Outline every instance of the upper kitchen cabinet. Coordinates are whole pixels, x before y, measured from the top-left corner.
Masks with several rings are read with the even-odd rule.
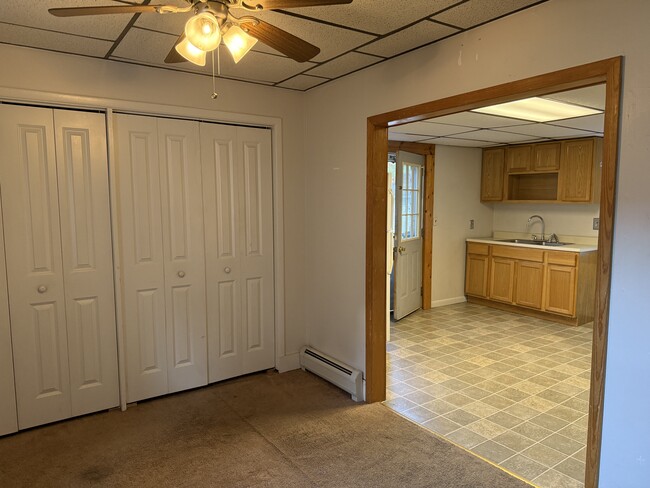
[[[504,196],[503,194],[504,186],[504,166],[505,150],[502,148],[486,149],[483,152],[481,186],[481,201],[489,202],[492,201],[502,201]]]
[[[553,203],[590,203],[598,201],[600,186],[600,165],[602,150],[602,138],[586,138],[535,144],[529,144],[486,149],[483,150],[483,159],[481,193],[481,201],[486,202],[500,201],[514,203],[546,202]]]

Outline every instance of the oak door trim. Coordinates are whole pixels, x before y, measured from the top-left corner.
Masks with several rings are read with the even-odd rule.
[[[385,327],[386,293],[385,288],[386,256],[385,222],[386,218],[386,163],[388,156],[387,128],[512,100],[598,84],[606,82],[606,102],[603,151],[603,165],[600,210],[601,226],[598,241],[597,285],[595,310],[585,485],[588,488],[597,488],[598,481],[601,445],[605,367],[611,276],[613,228],[614,224],[616,173],[618,156],[622,56],[599,61],[457,95],[368,117],[367,152],[366,272],[366,398],[369,403],[385,400],[386,374]]]

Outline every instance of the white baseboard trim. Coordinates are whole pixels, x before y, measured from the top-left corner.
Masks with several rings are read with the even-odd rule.
[[[288,371],[295,370],[300,368],[300,357],[299,353],[296,353],[288,355],[282,356],[277,357],[276,362],[276,368],[278,372],[283,373]]]
[[[433,308],[449,305],[466,302],[467,301],[465,296],[459,296],[461,297],[456,297],[447,299],[439,300],[432,301],[431,306]]]

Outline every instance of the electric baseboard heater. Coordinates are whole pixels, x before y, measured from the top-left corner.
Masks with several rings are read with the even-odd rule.
[[[361,371],[355,369],[327,355],[308,346],[302,348],[300,352],[300,364],[302,369],[309,371],[321,377],[342,389],[350,393],[353,400],[358,402],[363,401],[363,384]]]

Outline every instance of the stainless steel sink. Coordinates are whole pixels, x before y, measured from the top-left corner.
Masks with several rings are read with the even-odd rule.
[[[558,242],[553,242],[537,240],[527,239],[501,239],[497,242],[504,242],[524,244],[528,244],[542,246],[548,246],[555,247],[567,245],[572,243]]]

